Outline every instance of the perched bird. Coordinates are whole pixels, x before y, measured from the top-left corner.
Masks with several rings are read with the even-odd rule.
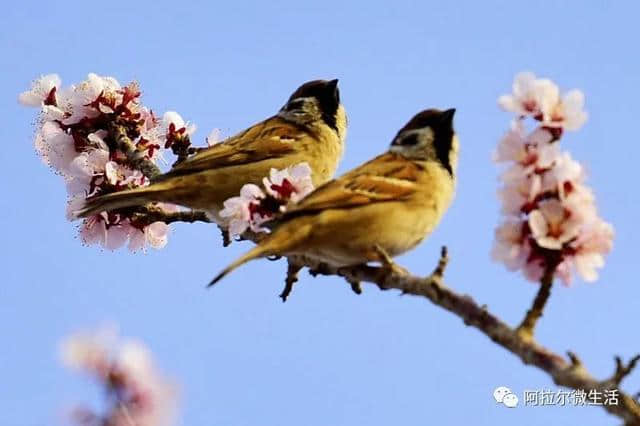
[[[211,281],[210,286],[239,266],[253,259],[274,255],[303,255],[337,267],[360,264],[372,261],[385,261],[388,256],[396,256],[413,248],[432,232],[449,206],[454,194],[458,153],[458,142],[453,127],[454,108],[444,111],[430,109],[418,113],[397,133],[387,152],[316,189],[300,202],[285,212],[269,235],[254,248],[234,262]]]
[[[86,205],[74,214],[78,217],[86,217],[105,211],[146,204],[150,202],[168,202],[208,212],[213,219],[220,222],[219,213],[226,199],[238,195],[242,186],[248,183],[259,184],[272,168],[281,169],[306,161],[311,168],[313,185],[319,186],[332,178],[342,155],[347,125],[346,115],[335,79],[330,81],[318,80],[307,82],[296,90],[277,114],[221,142],[203,150],[190,157],[153,181],[149,186],[117,192],[87,200]]]

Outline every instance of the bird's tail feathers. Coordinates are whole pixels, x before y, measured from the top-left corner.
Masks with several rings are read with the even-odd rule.
[[[170,190],[159,184],[155,184],[148,187],[144,187],[127,190],[87,199],[84,205],[72,212],[72,218],[77,219],[87,217],[97,214],[103,211],[109,211],[117,209],[146,204],[152,202],[165,201],[163,195],[168,193]]]
[[[209,283],[207,287],[211,287],[219,281],[228,274],[240,266],[252,260],[269,255],[266,248],[260,245],[258,245],[232,263],[223,270]]]
[[[255,259],[272,255],[284,255],[294,247],[308,235],[308,228],[303,226],[303,229],[298,228],[294,232],[290,232],[289,229],[279,228],[261,242],[255,247],[233,262],[223,270],[209,283],[207,287],[211,287],[228,274],[240,266],[250,261]]]

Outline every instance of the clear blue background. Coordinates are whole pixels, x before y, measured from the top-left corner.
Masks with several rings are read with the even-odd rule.
[[[122,82],[138,79],[144,91],[144,102],[158,111],[174,109],[201,127],[195,139],[202,142],[210,129],[219,126],[227,136],[275,112],[298,84],[311,78],[338,78],[351,121],[346,156],[339,169],[344,171],[384,150],[394,133],[414,113],[426,107],[457,107],[456,123],[462,146],[457,200],[433,237],[398,261],[418,274],[427,274],[435,264],[440,246],[447,243],[453,256],[446,280],[457,291],[468,294],[513,325],[521,319],[537,288],[490,260],[489,254],[498,217],[497,170],[489,158],[510,117],[496,107],[496,97],[509,91],[514,73],[527,69],[556,80],[564,89],[582,88],[591,118],[581,132],[568,134],[562,142],[589,170],[602,215],[617,227],[616,244],[598,283],[556,288],[537,332],[541,342],[556,351],[576,350],[596,377],[612,373],[614,353],[629,357],[640,350],[637,327],[640,304],[637,275],[640,205],[637,174],[640,151],[637,134],[640,64],[638,57],[638,7],[636,2],[423,2],[386,4],[373,2],[167,2],[16,2],[4,4],[0,20],[2,169],[0,206],[2,229],[0,304],[0,409],[3,425],[44,425],[55,421],[65,404],[97,395],[90,382],[59,366],[57,344],[67,333],[111,320],[119,322],[124,334],[144,338],[155,352],[161,367],[181,382],[183,401],[180,425],[425,425],[434,424],[515,425],[612,425],[621,423],[597,407],[547,407],[506,409],[492,401],[492,390],[505,384],[521,395],[524,389],[557,389],[546,374],[527,366],[462,321],[425,300],[369,287],[358,297],[339,278],[303,278],[286,305],[279,298],[285,264],[260,261],[243,268],[209,292],[203,286],[213,274],[250,245],[243,242],[222,250],[217,228],[203,224],[174,226],[168,247],[146,254],[112,253],[82,246],[64,217],[65,191],[62,181],[41,164],[33,151],[34,111],[17,105],[16,97],[37,75],[57,71],[67,84],[83,79],[89,71],[115,76]],[[633,375],[622,386],[631,392],[640,391],[640,374]]]

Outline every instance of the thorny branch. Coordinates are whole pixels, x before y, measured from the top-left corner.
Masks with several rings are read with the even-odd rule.
[[[526,336],[516,328],[511,327],[487,309],[486,305],[480,305],[470,296],[457,293],[444,284],[443,275],[449,259],[445,248],[443,248],[438,264],[433,273],[426,277],[415,276],[391,262],[387,264],[387,259],[382,258],[383,266],[378,267],[366,265],[338,268],[323,264],[301,256],[293,256],[288,259],[290,266],[285,289],[281,295],[284,301],[289,294],[297,277],[298,270],[291,272],[302,265],[308,267],[312,274],[333,275],[343,277],[356,290],[355,283],[369,283],[377,285],[382,290],[397,289],[403,293],[426,298],[432,302],[462,319],[465,325],[474,327],[493,341],[519,358],[525,364],[534,366],[550,375],[555,384],[577,390],[604,392],[616,388],[625,377],[630,374],[640,359],[640,355],[635,356],[626,365],[616,356],[616,370],[609,379],[599,380],[592,376],[575,353],[567,352],[568,360],[540,344],[531,336]],[[610,404],[602,406],[606,411],[622,419],[626,426],[640,426],[640,405],[630,394],[620,391],[619,405]],[[208,221],[197,212],[193,212],[193,217],[186,216],[188,222],[196,220]],[[243,237],[255,241],[260,239],[262,235],[246,233]],[[179,215],[172,213],[166,216],[166,221],[170,222],[178,220]],[[156,213],[155,220],[165,220],[160,213]]]

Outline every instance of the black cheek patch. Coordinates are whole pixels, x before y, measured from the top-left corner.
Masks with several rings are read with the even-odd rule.
[[[436,132],[434,144],[436,153],[436,157],[443,167],[453,176],[453,172],[452,167],[450,160],[450,153],[452,149],[453,137],[454,135],[452,130],[446,129],[447,130],[442,130],[437,133]]]
[[[339,105],[339,94],[337,88],[335,93],[323,93],[319,96],[317,98],[319,102],[322,113],[322,118],[325,123],[330,127],[337,131],[337,127],[336,116]]]

